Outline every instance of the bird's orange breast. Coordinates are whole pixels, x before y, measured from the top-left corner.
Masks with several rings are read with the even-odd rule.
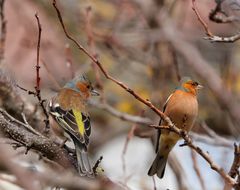
[[[172,95],[168,101],[167,104],[164,114],[165,113],[177,127],[185,130],[188,131],[191,129],[195,121],[196,117],[198,113],[198,104],[196,96],[190,93],[179,90],[176,90]]]

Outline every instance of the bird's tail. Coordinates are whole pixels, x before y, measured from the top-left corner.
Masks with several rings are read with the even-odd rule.
[[[80,146],[79,143],[75,143],[76,155],[77,155],[78,167],[78,171],[81,176],[94,177],[94,173],[88,157],[88,152],[84,150],[84,149],[81,144]]]
[[[159,150],[154,161],[153,162],[153,163],[148,172],[149,177],[150,176],[154,176],[152,175],[158,174],[156,175],[160,178],[163,178],[164,174],[167,161],[168,156],[168,152],[167,154],[161,154]]]

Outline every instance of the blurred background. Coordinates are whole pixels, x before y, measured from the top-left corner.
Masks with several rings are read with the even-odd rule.
[[[202,38],[207,35],[193,10],[191,0],[152,0],[148,1],[140,0],[67,0],[58,0],[58,6],[61,11],[66,27],[70,34],[98,59],[110,74],[127,85],[143,97],[150,100],[153,104],[162,109],[164,102],[178,84],[179,79],[183,76],[190,76],[205,87],[198,95],[199,103],[199,114],[193,130],[193,141],[212,157],[214,161],[224,168],[228,173],[233,159],[233,143],[239,141],[239,123],[235,121],[228,108],[221,103],[221,99],[209,82],[211,76],[203,77],[210,66],[219,80],[217,84],[222,84],[222,96],[227,92],[231,95],[231,105],[240,105],[240,85],[239,42],[229,43],[212,43]],[[129,115],[146,117],[150,122],[155,124],[159,123],[159,117],[148,108],[135,99],[128,93],[111,81],[106,79],[98,68],[75,46],[66,38],[50,0],[28,1],[10,0],[5,2],[5,18],[7,22],[7,29],[5,46],[4,67],[13,77],[17,84],[28,89],[34,89],[35,81],[36,48],[38,28],[34,14],[38,13],[42,26],[42,36],[40,54],[40,69],[42,97],[47,100],[55,94],[57,89],[75,76],[85,72],[102,96],[91,101],[89,111],[91,116],[93,132],[91,137],[90,150],[93,163],[102,155],[103,159],[101,165],[105,170],[104,175],[128,189],[154,189],[153,178],[146,175],[154,157],[154,140],[155,130],[146,126],[123,120],[119,117],[114,116],[111,111],[103,109],[106,105],[119,112]],[[216,190],[223,189],[224,183],[218,174],[210,169],[209,165],[199,155],[195,154],[187,147],[179,147],[177,144],[173,150],[163,180],[155,179],[156,189],[187,189],[196,190],[207,189]],[[220,1],[208,0],[195,1],[197,8],[213,34],[220,36],[231,36],[237,34],[239,30],[240,2],[236,0],[223,0],[221,4],[222,8],[225,12],[221,16],[233,16],[237,19],[232,22],[221,24],[209,20],[208,15]],[[179,47],[183,40],[192,46],[205,61],[209,67],[203,67],[199,70],[191,66],[190,62],[163,33],[166,22],[176,28],[170,32],[176,34],[175,40]],[[35,157],[19,155],[22,159],[35,165],[40,161]],[[33,104],[37,104],[36,99],[19,90],[22,96]],[[135,129],[126,148],[124,148],[128,134],[134,126]],[[8,189],[3,182],[2,189]],[[196,171],[197,166],[201,176]],[[195,57],[191,57],[193,63]]]

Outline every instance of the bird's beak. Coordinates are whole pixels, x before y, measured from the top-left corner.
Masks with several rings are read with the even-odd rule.
[[[203,86],[201,85],[197,85],[196,89],[199,90],[203,88]]]
[[[99,92],[93,89],[92,91],[91,89],[91,95],[94,96],[99,96],[101,94]]]

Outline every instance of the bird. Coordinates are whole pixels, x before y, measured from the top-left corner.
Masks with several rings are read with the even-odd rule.
[[[196,119],[198,112],[198,102],[197,98],[198,90],[204,87],[189,77],[183,77],[180,82],[180,84],[175,90],[168,98],[165,104],[164,103],[163,111],[170,119],[175,125],[177,127],[187,132],[190,131]],[[175,145],[181,138],[178,134],[165,129],[157,129],[156,156],[148,172],[149,176],[157,175],[161,180],[164,176],[165,170],[168,156],[170,152]],[[167,123],[161,119],[160,120],[159,125],[167,125]]]
[[[93,87],[91,83],[85,75],[80,75],[65,84],[54,97],[52,97],[48,103],[48,109],[50,114],[57,123],[60,128],[63,129],[65,137],[73,142],[75,149],[78,165],[78,173],[82,176],[94,177],[94,173],[88,157],[88,151],[89,139],[91,132],[91,128],[90,117],[87,110],[87,103],[88,99],[92,96],[98,96],[99,94]]]

